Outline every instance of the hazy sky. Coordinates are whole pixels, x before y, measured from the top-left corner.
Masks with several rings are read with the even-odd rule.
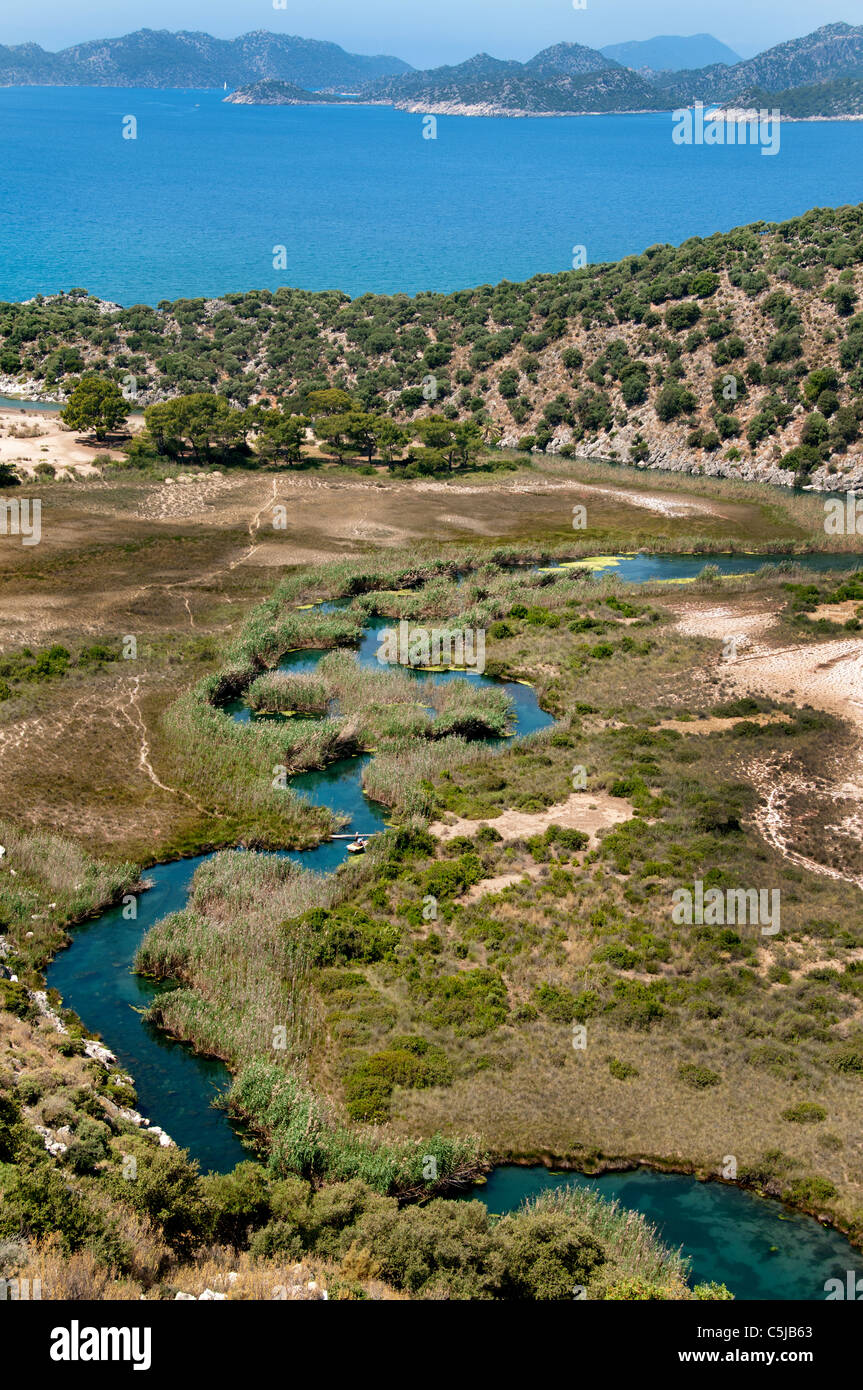
[[[775,0],[725,0],[711,7],[693,0],[587,0],[587,9],[574,10],[573,0],[287,0],[287,9],[274,9],[273,0],[70,0],[41,0],[37,7],[13,6],[6,0],[0,19],[0,45],[32,40],[51,50],[92,38],[114,36],[143,27],[202,30],[227,38],[256,28],[332,40],[357,53],[390,52],[418,66],[460,61],[481,49],[498,56],[525,59],[549,44],[563,40],[583,42],[593,46],[666,34],[710,32],[745,56],[829,22],[863,23],[863,0]]]

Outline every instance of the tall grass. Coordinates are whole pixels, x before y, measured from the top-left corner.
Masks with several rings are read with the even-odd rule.
[[[436,742],[414,743],[404,747],[398,744],[381,747],[374,758],[363,771],[363,786],[367,795],[404,815],[429,816],[435,804],[431,785],[441,773],[452,767],[486,763],[493,755],[479,744],[455,737],[446,737]]]
[[[43,960],[58,943],[58,926],[84,920],[117,901],[140,877],[139,866],[128,862],[113,864],[92,858],[76,843],[53,832],[27,829],[0,820],[0,843],[7,850],[0,866],[0,922],[7,925],[10,937],[20,949],[25,947],[24,932],[33,933],[26,941],[27,956],[33,960]]]
[[[349,1128],[295,1075],[260,1059],[242,1070],[229,1093],[229,1107],[269,1136],[269,1168],[279,1176],[295,1173],[315,1180],[342,1181],[357,1177],[381,1193],[405,1191],[424,1184],[424,1168],[433,1157],[440,1181],[478,1172],[484,1157],[476,1137],[450,1138],[439,1135],[416,1141],[388,1137],[378,1130]]]
[[[251,708],[257,711],[319,715],[326,714],[330,697],[330,692],[325,682],[310,675],[293,675],[282,672],[270,672],[256,679],[247,689],[246,698]]]
[[[621,1279],[642,1281],[646,1284],[682,1288],[686,1283],[689,1272],[689,1262],[680,1251],[673,1251],[662,1243],[656,1226],[639,1213],[621,1206],[618,1200],[605,1198],[597,1191],[578,1186],[563,1186],[527,1200],[520,1210],[534,1215],[561,1214],[574,1220],[599,1241],[613,1265],[615,1282]],[[511,1224],[519,1218],[514,1212],[500,1224]]]
[[[165,726],[170,742],[182,757],[187,787],[216,812],[242,818],[251,837],[257,835],[296,847],[309,847],[333,832],[342,821],[327,809],[310,805],[281,783],[278,769],[285,768],[287,777],[310,767],[321,766],[355,750],[350,741],[345,742],[339,724],[328,720],[315,725],[265,722],[243,725],[209,703],[212,682],[207,681],[180,697],[165,714]]]
[[[315,906],[325,905],[334,888],[333,880],[304,870],[287,858],[234,851],[221,853],[201,865],[195,874],[187,908],[154,925],[136,953],[135,970],[157,979],[179,981],[182,987],[159,994],[152,1007],[151,1017],[170,1031],[191,1041],[200,1050],[236,1063],[261,1055],[298,1059],[306,1054],[313,1027],[311,993],[308,984],[308,957],[304,941],[281,930],[281,924]],[[273,1031],[285,1029],[283,1037]]]

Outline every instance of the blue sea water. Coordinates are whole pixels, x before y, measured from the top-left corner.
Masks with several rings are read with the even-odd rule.
[[[591,264],[639,251],[659,240],[676,243],[754,220],[780,220],[820,206],[863,201],[863,123],[784,124],[780,154],[764,157],[757,147],[677,147],[671,142],[671,114],[535,119],[439,117],[437,140],[424,140],[422,116],[374,107],[265,108],[225,105],[221,91],[7,88],[0,91],[0,300],[15,300],[78,286],[122,304],[286,285],[312,290],[339,289],[350,294],[443,291],[571,268],[574,246],[584,246]],[[123,118],[137,119],[137,140],[123,139]],[[287,269],[273,270],[275,246],[286,247]]]

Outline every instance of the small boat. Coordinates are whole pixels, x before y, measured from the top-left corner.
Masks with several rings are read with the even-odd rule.
[[[348,853],[353,854],[360,854],[366,852],[366,840],[359,835],[347,846]]]

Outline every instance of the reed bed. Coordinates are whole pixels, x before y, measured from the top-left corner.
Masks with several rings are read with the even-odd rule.
[[[689,1262],[679,1250],[674,1251],[663,1244],[656,1226],[638,1212],[621,1206],[618,1200],[601,1197],[599,1192],[584,1187],[568,1186],[545,1192],[524,1203],[521,1210],[535,1216],[560,1215],[572,1219],[600,1243],[613,1267],[613,1281],[632,1280],[647,1284],[677,1288],[683,1293],[689,1274]],[[502,1218],[501,1225],[514,1224],[518,1219],[518,1212]]]
[[[428,817],[434,810],[434,796],[431,784],[445,771],[452,767],[469,765],[484,766],[494,757],[493,753],[478,743],[472,743],[457,737],[447,737],[435,742],[416,743],[404,747],[400,745],[382,746],[363,772],[363,788],[368,796],[392,808],[400,814]]]
[[[174,703],[165,716],[166,733],[174,748],[182,750],[187,787],[215,810],[244,818],[252,836],[267,828],[267,833],[294,847],[307,847],[326,837],[342,822],[326,808],[311,806],[282,783],[280,769],[285,769],[284,778],[312,767],[323,766],[354,750],[342,741],[342,731],[338,723],[327,719],[317,724],[261,722],[243,726],[209,703],[212,684],[205,681]]]
[[[341,1181],[358,1178],[380,1193],[406,1191],[424,1184],[423,1170],[431,1156],[436,1161],[439,1180],[479,1172],[483,1154],[477,1137],[448,1138],[438,1134],[422,1140],[395,1138],[378,1129],[347,1128],[327,1105],[294,1074],[260,1059],[241,1070],[229,1094],[229,1107],[269,1135],[269,1168],[277,1177],[293,1173],[318,1181]]]
[[[270,672],[254,680],[246,692],[246,699],[252,709],[259,712],[284,713],[307,715],[326,715],[331,695],[326,682],[311,675],[293,675],[282,672]]]
[[[129,861],[113,864],[92,858],[76,843],[50,831],[32,830],[0,820],[0,841],[6,852],[0,863],[0,922],[6,924],[10,941],[23,949],[25,932],[32,933],[27,942],[27,956],[33,960],[43,960],[58,943],[58,925],[85,920],[115,902],[136,883],[140,875],[140,868]]]
[[[187,908],[154,925],[143,941],[136,956],[135,970],[154,979],[179,981],[182,987],[159,994],[152,1007],[150,1017],[171,1032],[190,1040],[200,1050],[235,1064],[259,1055],[295,1060],[306,1055],[313,1022],[307,951],[302,937],[288,936],[281,928],[282,923],[326,902],[333,889],[332,880],[302,869],[287,858],[233,851],[216,855],[197,869]]]

